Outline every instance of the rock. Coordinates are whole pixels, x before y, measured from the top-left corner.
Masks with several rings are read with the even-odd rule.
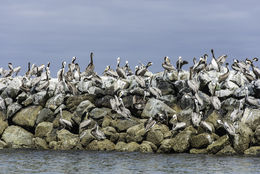
[[[217,140],[208,146],[207,149],[208,152],[211,153],[215,154],[216,153],[222,149],[226,146],[230,144],[228,135],[225,135],[221,137]]]
[[[105,95],[104,97],[99,98],[95,100],[95,105],[98,107],[102,107],[111,108],[110,103],[110,99],[113,99],[113,97],[109,95]]]
[[[243,154],[247,155],[260,156],[260,146],[255,146],[251,147],[243,152],[245,153]]]
[[[170,107],[173,108],[177,102],[177,97],[176,97],[173,95],[162,95],[164,96],[160,97],[160,101],[161,100]]]
[[[95,137],[92,135],[91,130],[92,129],[88,129],[84,131],[80,134],[80,142],[83,147],[87,147],[87,146],[91,141],[95,140]]]
[[[42,122],[38,124],[35,130],[35,136],[40,138],[44,138],[49,134],[52,132],[53,128],[53,123],[49,122]]]
[[[83,101],[76,107],[76,111],[75,112],[77,116],[81,117],[84,113],[89,112],[94,108],[95,108],[95,104],[94,106],[89,100],[85,100]]]
[[[13,99],[15,99],[17,96],[20,90],[18,90],[20,89],[16,87],[14,88],[10,86],[8,86],[5,90],[4,92],[6,92],[8,96],[12,98]]]
[[[104,90],[100,88],[95,86],[91,86],[91,88],[90,86],[87,92],[89,92],[87,93],[97,96],[95,97],[100,97],[105,95]]]
[[[43,108],[39,113],[37,118],[36,121],[36,125],[37,125],[42,122],[53,122],[55,118],[54,114],[51,110],[47,108]]]
[[[111,122],[111,126],[115,128],[116,128],[117,132],[121,132],[125,131],[129,128],[133,126],[138,124],[136,121],[127,119],[117,119],[115,120],[114,120]]]
[[[110,126],[112,121],[114,120],[109,116],[105,117],[104,118],[102,124],[102,128],[104,128]]]
[[[7,107],[7,117],[8,119],[12,118],[12,116],[18,112],[22,107],[20,104],[16,103],[13,103]]]
[[[7,148],[8,146],[4,141],[0,140],[0,149]]]
[[[173,137],[173,150],[176,152],[180,153],[185,152],[189,149],[190,145],[190,141],[192,133],[191,131],[183,131],[179,133],[178,133],[174,139]]]
[[[216,154],[218,155],[236,155],[237,153],[236,152],[231,145],[228,145],[226,146],[221,150]]]
[[[103,131],[107,139],[108,139],[114,143],[116,143],[119,137],[119,135],[116,131],[115,128],[111,127],[106,127],[101,129],[103,130]]]
[[[42,105],[40,106],[44,107],[48,99],[48,96],[47,91],[41,91],[35,94],[33,94],[33,100],[34,98],[33,102],[34,100],[34,105]]]
[[[260,144],[260,124],[256,129],[254,134],[255,140],[256,138],[256,142],[259,146]]]
[[[95,99],[95,96],[93,95],[87,94],[83,94],[85,95],[72,96],[68,97],[66,101],[66,105],[68,109],[72,112],[76,110],[76,109],[80,104],[82,102],[87,100],[92,103],[94,103]]]
[[[241,121],[242,122],[248,125],[250,129],[251,128],[254,132],[256,128],[259,124],[260,126],[260,110],[258,109],[254,109],[246,108],[245,110],[242,118]]]
[[[8,122],[7,121],[3,121],[0,117],[0,137],[4,131],[8,126]]]
[[[22,105],[26,107],[27,106],[31,105],[33,103],[33,99],[34,100],[32,95],[29,95],[28,99],[27,97],[26,100],[25,99],[22,103]]]
[[[53,141],[52,140],[49,144],[49,148],[55,150],[59,150],[60,148],[60,146],[61,142]]]
[[[115,150],[118,151],[125,151],[124,148],[125,148],[127,143],[120,141],[119,140],[115,146]]]
[[[33,134],[18,126],[10,126],[6,128],[2,136],[2,138],[8,145],[9,146],[13,148],[33,148],[33,144],[32,137],[33,139]]]
[[[174,89],[173,85],[170,83],[166,81],[161,78],[157,78],[156,81],[157,81],[157,85],[156,87],[160,89],[162,93],[162,95],[166,95],[171,94],[175,92]]]
[[[153,151],[153,150],[149,142],[147,141],[143,141],[139,148],[139,151],[143,153],[152,153]]]
[[[52,110],[53,111],[64,102],[64,95],[62,94],[58,94],[54,96],[49,99],[46,104],[46,108],[48,108]]]
[[[205,119],[205,121],[210,123],[213,124],[214,127],[216,128],[220,125],[217,123],[217,119],[218,121],[221,117],[217,112],[215,109],[208,117],[209,118]]]
[[[76,147],[79,142],[79,138],[78,135],[74,134],[73,134],[67,130],[65,129],[61,129],[63,130],[57,131],[58,142],[59,140],[61,143],[60,149],[65,150],[72,149]]]
[[[179,102],[180,102],[180,106],[184,111],[184,109],[188,109],[193,108],[194,102],[193,97],[188,93],[186,93],[183,95],[182,96]]]
[[[19,104],[20,104],[28,98],[28,95],[24,92],[23,92],[17,96],[16,99]]]
[[[190,108],[188,109],[182,110],[182,111],[178,113],[177,117],[179,122],[183,122],[186,123],[186,127],[187,126],[191,125],[191,116],[193,111],[194,110]]]
[[[90,150],[108,151],[112,151],[115,150],[115,144],[109,140],[107,139],[99,141],[97,140],[93,140],[89,145],[88,143],[87,149]]]
[[[49,142],[56,141],[57,141],[57,129],[52,129],[52,131],[51,131],[46,134],[46,139],[45,137],[46,142],[51,143]]]
[[[190,149],[189,153],[192,154],[207,154],[207,149],[206,148],[202,149],[198,149],[192,148],[194,149]]]
[[[126,142],[126,139],[127,133],[123,132],[118,134],[120,135],[119,136],[118,141]]]
[[[4,99],[6,106],[8,106],[12,104],[13,103],[13,99],[8,97]]]
[[[159,147],[159,146],[163,140],[164,138],[164,136],[161,130],[160,129],[156,129],[155,126],[147,133],[146,140],[153,143],[154,144],[158,147]]]
[[[164,139],[161,143],[161,144],[157,152],[160,153],[168,153],[172,152],[173,148],[173,146],[174,140],[172,139]]]
[[[131,143],[127,143],[124,149],[124,151],[130,152],[134,152],[139,151],[140,147],[140,145],[135,142],[129,142]]]
[[[237,134],[235,134],[233,142],[234,149],[239,153],[242,154],[245,150],[249,148],[249,145],[251,141],[252,136],[253,138],[253,133],[251,129],[245,124],[241,122],[240,122],[237,130]]]
[[[41,106],[32,106],[25,108],[20,111],[16,114],[15,115],[12,120],[14,123],[20,126],[22,126],[30,128],[34,127],[37,117],[42,108]]]
[[[192,137],[191,140],[191,147],[196,148],[204,148],[206,147],[214,141],[213,137],[209,134],[207,133],[203,133]]]
[[[131,127],[127,129],[126,134],[127,132],[126,138],[126,142],[138,142],[140,143],[143,139],[144,136],[146,132],[145,131],[144,126],[142,123]]]
[[[94,108],[89,114],[89,116],[95,120],[103,119],[104,117],[108,115],[109,112],[110,114],[111,110],[112,109],[106,108]]]
[[[170,115],[172,115],[176,113],[174,110],[167,105],[161,101],[153,98],[149,99],[145,106],[145,107],[141,115],[142,118],[146,118],[153,117],[158,113],[163,113],[167,112]]]
[[[37,137],[35,138],[33,138],[34,146],[36,149],[48,149],[48,146],[45,140],[41,138]]]

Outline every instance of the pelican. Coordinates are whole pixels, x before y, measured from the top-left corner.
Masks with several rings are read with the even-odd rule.
[[[164,58],[164,62],[162,64],[163,69],[164,67],[164,72],[163,77],[165,77],[166,73],[173,71],[177,71],[176,70],[172,64],[171,65],[170,60],[168,56],[167,56],[165,57]]]
[[[225,121],[224,122],[220,120],[217,120],[217,123],[221,125],[222,127],[223,125],[223,127],[229,135],[234,136],[235,136],[236,132],[236,130],[234,126],[230,124]]]
[[[150,85],[148,89],[151,94],[157,98],[161,97],[162,95],[162,94],[161,90],[156,87],[153,87],[152,84],[153,75],[150,79]]]
[[[174,124],[172,128],[172,131],[178,131],[176,130],[184,129],[186,127],[186,123],[184,122],[178,122]]]
[[[136,70],[135,75],[140,76],[144,76],[148,69],[153,63],[152,62],[148,62],[146,66],[139,68]]]
[[[209,55],[205,54],[203,58],[202,56],[199,61],[199,62],[196,63],[193,67],[193,72],[198,73],[203,70],[204,70],[207,65],[206,60],[207,60],[207,56]]]
[[[254,75],[255,73],[256,79],[259,79],[260,77],[260,69],[254,66],[253,62],[250,63],[250,64],[252,68]],[[258,61],[258,58],[255,58],[252,60],[257,61]]]
[[[84,121],[80,123],[79,129],[82,130],[86,129],[91,123],[92,121],[89,119],[85,120]]]
[[[212,57],[211,63],[208,65],[207,69],[210,70],[216,70],[218,73],[220,71],[220,67],[214,55],[214,53],[213,49],[211,49]]]
[[[219,65],[223,65],[225,63],[227,56],[228,55],[221,55],[223,56],[219,56],[216,60]]]
[[[145,82],[145,80],[140,76],[134,76],[135,79],[138,84],[143,88],[145,88],[146,87]]]
[[[181,56],[179,56],[178,61],[176,63],[177,70],[178,72],[181,71],[183,65],[188,64],[188,62],[184,60],[185,61],[183,61]]]
[[[90,55],[90,62],[86,68],[85,73],[86,76],[89,76],[93,74],[95,66],[94,67],[93,60],[93,52],[91,52]]]
[[[117,60],[117,67],[116,71],[119,77],[126,79],[127,78],[126,73],[120,66],[120,57],[118,57]]]
[[[106,139],[106,138],[105,134],[101,131],[100,132],[99,127],[96,122],[95,126],[91,129],[91,134],[98,140],[102,140]]]
[[[114,78],[118,78],[119,77],[116,71],[112,70],[109,65],[105,68],[105,69],[103,73],[104,75],[114,77]]]
[[[60,108],[60,115],[61,119],[60,117],[59,122],[63,127],[64,128],[66,128],[71,129],[73,126],[71,122],[72,121],[65,120],[67,119],[62,119],[62,108]]]
[[[75,65],[76,57],[74,57],[76,56],[72,57],[71,66],[71,70],[73,73],[76,67]]]
[[[80,74],[80,67],[78,63],[76,63],[75,66],[74,76],[73,74],[75,80],[78,81],[80,81],[80,77],[81,79]]]
[[[156,120],[153,119],[153,117],[151,117],[144,123],[145,131],[147,132],[156,124]]]
[[[218,77],[218,83],[224,82],[229,76],[230,72],[228,66],[230,64],[226,63],[226,66],[227,72],[223,74]]]
[[[65,76],[67,80],[68,81],[72,81],[74,77],[73,74],[71,67],[71,66],[70,62],[68,65],[68,71],[67,71]]]
[[[133,75],[133,73],[131,69],[127,60],[126,59],[126,63],[124,67],[124,70],[128,72],[127,75]]]
[[[191,116],[192,118],[192,124],[197,127],[199,126],[202,118],[202,111],[201,111],[198,113],[193,111]]]
[[[57,73],[57,77],[59,82],[64,80],[64,70],[66,63],[64,60],[62,63],[62,67],[61,68]]]

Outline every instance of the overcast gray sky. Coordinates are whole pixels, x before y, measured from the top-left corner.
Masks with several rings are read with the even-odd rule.
[[[73,56],[77,56],[82,70],[88,65],[90,52],[94,51],[94,62],[98,73],[102,72],[106,65],[116,66],[116,59],[119,55],[124,63],[128,59],[132,68],[140,61],[145,63],[149,61],[155,62],[151,69],[155,73],[162,70],[161,64],[164,56],[169,56],[174,63],[179,55],[190,62],[193,57],[198,57],[206,53],[210,54],[210,49],[214,47],[216,55],[227,54],[231,62],[233,58],[244,59],[259,56],[260,37],[259,8],[260,2],[256,0],[245,1],[239,0],[220,1],[192,0],[179,1],[167,0],[133,0],[129,1],[117,0],[101,0],[97,1],[83,0],[74,1],[70,0],[13,0],[11,1],[2,1],[0,7],[0,65],[7,68],[7,63],[12,61],[15,66],[21,65],[24,72],[28,61],[38,64],[45,64],[50,60],[52,73],[56,76],[56,71],[61,65],[62,60],[69,62]]]

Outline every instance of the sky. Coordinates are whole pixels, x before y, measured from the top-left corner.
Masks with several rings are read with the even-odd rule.
[[[100,75],[108,64],[116,68],[116,58],[121,57],[122,67],[127,59],[132,69],[140,62],[145,64],[149,61],[154,62],[150,70],[154,72],[163,71],[161,65],[164,56],[169,56],[174,65],[179,55],[190,63],[194,57],[198,58],[206,53],[210,55],[210,49],[214,48],[216,57],[227,53],[229,63],[235,58],[241,60],[260,56],[260,25],[259,20],[260,12],[259,8],[260,2],[256,0],[245,1],[239,0],[220,1],[192,0],[179,1],[175,0],[133,0],[129,1],[117,0],[101,0],[97,1],[83,0],[74,1],[70,0],[13,0],[11,1],[2,1],[0,7],[0,66],[6,68],[9,61],[15,66],[22,66],[22,72],[26,71],[28,61],[37,65],[51,63],[52,76],[56,76],[56,72],[61,66],[62,61],[70,62],[73,56],[76,56],[82,72],[88,64],[90,52],[94,53],[95,69]],[[259,62],[255,65],[259,66]]]

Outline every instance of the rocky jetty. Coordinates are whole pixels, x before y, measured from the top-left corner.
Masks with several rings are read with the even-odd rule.
[[[169,57],[165,57],[162,65],[164,72],[153,73],[148,70],[152,63],[138,65],[133,73],[127,61],[125,66],[120,66],[120,57],[117,61],[117,67],[115,71],[108,66],[101,77],[94,72],[93,53],[91,53],[91,62],[82,73],[79,66],[76,62],[76,57],[73,58],[66,71],[66,62],[62,62],[62,66],[57,74],[57,78],[52,78],[50,74],[50,64],[38,66],[28,64],[28,69],[25,75],[18,76],[20,68],[13,68],[10,62],[8,71],[0,67],[0,148],[20,148],[57,149],[65,150],[72,149],[83,149],[90,150],[169,153],[203,153],[225,155],[243,154],[250,155],[260,155],[260,70],[253,64],[256,59],[241,61],[235,60],[230,69],[225,62],[227,56],[223,55],[216,58],[212,49],[212,57],[209,62],[206,54],[198,60],[194,59],[194,64],[187,72],[181,68],[188,63],[179,57],[175,67],[171,63]]]

